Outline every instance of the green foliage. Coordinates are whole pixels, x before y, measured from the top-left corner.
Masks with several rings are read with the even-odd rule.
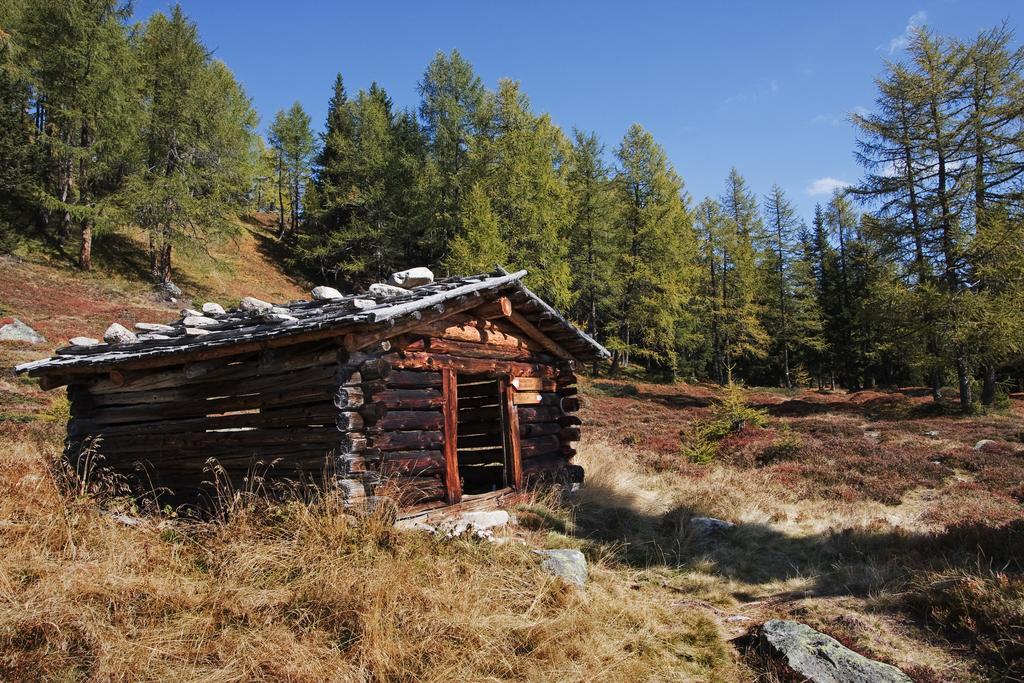
[[[128,179],[118,201],[132,221],[149,231],[152,275],[156,281],[170,281],[172,249],[175,245],[187,251],[198,249],[217,236],[231,232],[251,186],[258,159],[253,157],[255,116],[247,97],[224,64],[212,60],[200,41],[197,27],[176,6],[169,17],[157,11],[142,28],[138,49],[143,96],[141,155],[145,160]]]
[[[717,453],[719,442],[729,435],[740,431],[747,426],[764,427],[768,424],[768,411],[750,406],[746,390],[740,384],[730,383],[723,388],[722,395],[717,398],[709,419],[695,421],[686,432],[683,456],[696,463],[706,464],[714,460]]]

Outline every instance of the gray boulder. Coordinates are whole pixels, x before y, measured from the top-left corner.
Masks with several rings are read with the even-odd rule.
[[[32,344],[42,344],[46,343],[46,339],[40,334],[28,325],[18,319],[14,318],[10,323],[0,326],[0,340],[5,341],[11,341],[24,342]]]
[[[169,325],[159,323],[137,322],[134,326],[136,330],[144,332],[173,332],[175,328]]]
[[[180,298],[182,294],[182,290],[172,282],[167,281],[162,283],[157,286],[157,291],[172,301]]]
[[[694,517],[690,519],[690,527],[695,536],[706,537],[719,536],[734,528],[735,524],[728,521],[710,517]]]
[[[327,286],[317,286],[311,291],[312,299],[320,301],[328,301],[341,299],[343,296],[337,289]]]
[[[104,341],[110,344],[127,344],[137,342],[137,336],[132,332],[120,324],[115,322],[108,327],[104,334]]]
[[[370,284],[368,290],[368,294],[373,297],[380,298],[388,298],[407,295],[408,291],[403,288],[381,283]]]
[[[208,315],[222,315],[226,313],[225,309],[219,304],[215,302],[207,302],[202,305],[202,312]]]
[[[388,280],[388,284],[407,289],[418,286],[429,284],[434,281],[434,276],[431,270],[425,267],[416,267],[410,269],[393,273]]]
[[[983,450],[986,446],[991,445],[997,443],[993,440],[989,439],[982,439],[975,444],[973,448],[975,450]]]
[[[553,550],[536,550],[535,553],[542,556],[541,569],[549,573],[559,577],[570,583],[580,586],[584,585],[588,577],[588,567],[585,557],[581,551],[573,549],[555,549]]]
[[[254,297],[244,297],[240,302],[239,306],[243,311],[259,313],[266,312],[273,308],[273,305],[267,302],[258,299]]]
[[[785,665],[802,680],[814,683],[911,683],[912,679],[895,667],[869,659],[843,646],[836,640],[801,623],[785,620],[771,620],[764,623],[760,630],[760,645],[765,654]]]
[[[94,338],[79,336],[78,337],[74,337],[69,340],[70,345],[81,347],[90,347],[100,345],[100,341]]]
[[[203,327],[217,324],[217,320],[206,316],[186,316],[183,320],[183,324],[187,327]]]

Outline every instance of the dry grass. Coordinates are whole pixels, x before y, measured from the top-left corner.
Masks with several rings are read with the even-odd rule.
[[[29,438],[7,443],[0,461],[0,596],[0,678],[7,680],[342,680],[367,681],[492,680],[731,680],[736,671],[712,621],[704,614],[685,612],[651,595],[631,591],[614,571],[596,564],[588,587],[581,592],[539,571],[536,558],[525,545],[439,540],[416,533],[400,533],[375,518],[359,520],[343,512],[336,501],[241,509],[227,523],[189,523],[156,517],[131,527],[104,513],[92,497],[68,497],[47,466],[52,450],[44,454]]]

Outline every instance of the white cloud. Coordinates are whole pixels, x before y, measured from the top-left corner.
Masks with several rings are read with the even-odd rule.
[[[849,187],[852,183],[829,176],[827,176],[812,181],[806,188],[806,193],[812,196],[825,195],[829,195],[839,189]]]
[[[839,127],[842,125],[842,121],[836,116],[825,114],[819,114],[812,119],[812,123],[817,124],[824,124],[833,127]]]
[[[902,33],[890,39],[888,46],[888,52],[890,55],[907,47],[915,31],[919,28],[923,27],[927,21],[927,12],[920,10],[911,15]],[[882,50],[882,45],[878,47]]]

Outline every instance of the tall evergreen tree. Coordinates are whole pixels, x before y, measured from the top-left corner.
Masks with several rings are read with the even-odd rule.
[[[761,286],[758,256],[758,244],[763,238],[763,224],[756,197],[749,189],[743,176],[733,167],[727,179],[725,190],[720,198],[723,220],[720,239],[721,259],[720,275],[721,279],[722,341],[725,352],[724,365],[728,375],[737,362],[743,363],[742,370],[749,370],[754,360],[764,357],[768,338],[760,321],[761,309]]]
[[[269,143],[276,153],[278,158],[279,238],[296,233],[302,216],[303,199],[306,188],[311,176],[312,162],[315,151],[315,140],[310,125],[310,118],[299,102],[295,102],[287,111],[282,110],[277,113],[269,131]],[[288,219],[285,218],[285,194],[287,194]]]
[[[149,232],[151,273],[156,281],[169,282],[172,276],[172,250],[175,244],[186,249],[199,247],[216,235],[230,232],[250,190],[256,164],[254,138],[255,115],[245,94],[224,65],[211,60],[199,37],[197,28],[176,5],[169,16],[157,12],[146,22],[139,40],[139,60],[142,77],[142,100],[145,108],[142,120],[143,165],[130,179],[122,200],[134,221]]]
[[[567,177],[568,190],[571,203],[571,221],[569,229],[568,258],[573,280],[573,291],[575,302],[571,310],[573,317],[581,322],[590,334],[597,335],[610,313],[607,292],[611,289],[613,199],[608,168],[602,160],[604,149],[596,135],[575,130]]]
[[[796,232],[799,226],[795,208],[778,185],[774,185],[764,201],[764,212],[767,224],[764,283],[764,304],[763,325],[771,337],[773,349],[780,360],[781,381],[784,387],[792,388],[793,383],[790,371],[790,352],[798,340],[793,324],[793,304],[794,288],[792,266],[794,255]]]
[[[129,45],[125,22],[130,18],[130,7],[114,0],[55,0],[26,4],[22,25],[24,50],[33,57],[29,62],[41,141],[52,161],[52,176],[42,197],[45,209],[59,216],[59,238],[62,244],[69,239],[75,225],[80,234],[78,264],[84,271],[91,268],[94,229],[115,222],[111,202],[131,164],[137,126],[138,102],[134,80],[136,66]]]
[[[682,182],[670,164],[664,151],[640,125],[634,124],[627,132],[616,152],[618,167],[615,179],[619,213],[616,229],[617,264],[615,269],[617,283],[618,319],[613,321],[614,335],[608,342],[615,354],[615,367],[637,360],[672,377],[677,370],[680,350],[692,342],[691,335],[697,321],[686,306],[693,295],[691,287],[697,276],[696,243],[691,215],[686,205]]]
[[[487,126],[489,115],[486,90],[471,65],[456,49],[449,54],[438,52],[427,68],[419,85],[421,100],[419,112],[429,146],[431,164],[430,203],[433,208],[429,248],[434,262],[446,259],[449,242],[457,233],[462,223],[461,214],[463,200],[470,187],[477,181],[479,175],[470,164],[470,152],[478,137]]]

